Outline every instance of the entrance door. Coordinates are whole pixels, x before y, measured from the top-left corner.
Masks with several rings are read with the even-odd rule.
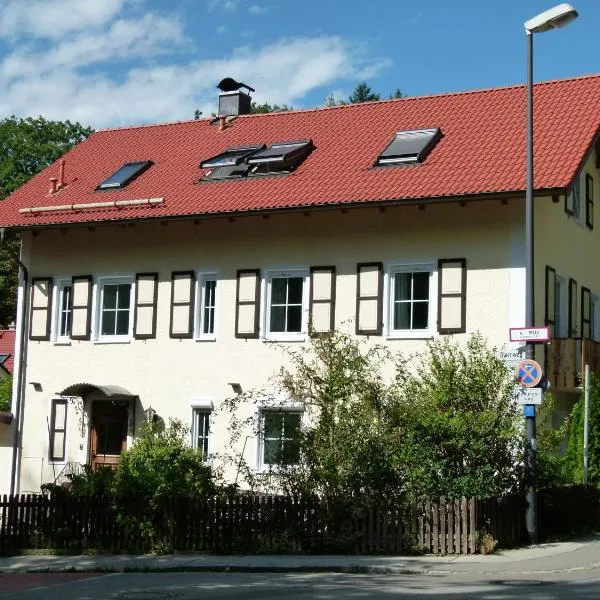
[[[95,401],[92,405],[90,463],[93,471],[99,466],[116,468],[120,461],[122,452],[126,447],[128,419],[128,413],[127,406],[115,404],[109,401]]]

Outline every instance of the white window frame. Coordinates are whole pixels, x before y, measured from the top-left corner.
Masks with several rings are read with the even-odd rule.
[[[568,193],[572,198],[573,204],[573,210],[572,219],[579,225],[585,227],[586,225],[587,203],[587,198],[585,198],[585,172],[580,172],[576,178],[571,188]],[[577,194],[575,193],[577,189]]]
[[[55,279],[54,284],[53,304],[52,313],[52,339],[56,344],[63,345],[61,344],[67,345],[71,344],[71,340],[70,333],[67,337],[60,334],[62,300],[65,286],[70,286],[72,295],[72,279],[69,277],[61,277]],[[71,312],[71,326],[72,324],[72,310]]]
[[[214,402],[212,398],[204,397],[193,397],[190,401],[190,446],[193,448],[197,448],[196,423],[195,415],[197,411],[209,412],[208,452],[204,457],[205,461],[209,461],[214,452]]]
[[[258,426],[257,441],[256,468],[258,473],[275,473],[279,471],[282,465],[273,465],[264,463],[264,429],[263,425],[265,412],[283,412],[300,414],[300,424],[301,428],[306,425],[306,413],[304,403],[282,403],[276,399],[271,400],[261,403],[258,408]],[[292,464],[284,466],[287,468],[296,466]]]
[[[210,271],[197,271],[196,276],[195,327],[195,339],[198,341],[215,341],[217,337],[217,328],[219,312],[219,280],[218,273],[214,270]],[[204,324],[205,298],[206,281],[215,281],[214,316],[214,327],[212,333],[203,333]]]
[[[133,275],[119,275],[117,276],[102,276],[98,277],[94,285],[94,322],[93,326],[94,336],[94,341],[98,343],[129,343],[132,339],[134,319],[135,285],[135,279]],[[105,285],[117,285],[129,283],[131,286],[129,312],[129,324],[128,333],[124,335],[101,335],[103,292]]]
[[[309,269],[305,267],[294,267],[288,268],[270,269],[266,270],[262,283],[262,301],[264,308],[261,312],[261,325],[260,329],[263,333],[263,339],[269,341],[305,341],[308,329],[308,303],[309,281]],[[303,278],[302,295],[301,318],[301,332],[270,332],[271,304],[271,286],[273,279],[280,278],[292,278],[299,277]]]
[[[438,281],[437,262],[432,260],[411,263],[403,262],[389,263],[386,268],[384,282],[384,313],[386,317],[386,336],[390,339],[424,339],[433,337],[437,329],[437,313]],[[417,272],[430,272],[429,289],[428,329],[393,329],[395,274],[400,273],[414,273]]]

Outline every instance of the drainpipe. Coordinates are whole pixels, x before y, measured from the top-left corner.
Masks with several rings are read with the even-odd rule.
[[[20,259],[10,248],[6,247],[5,249],[12,259],[19,267],[23,282],[23,289],[21,311],[20,319],[17,316],[17,325],[20,320],[20,333],[19,364],[16,392],[15,423],[11,468],[10,487],[9,495],[14,495],[16,487],[17,477],[17,459],[19,452],[21,440],[22,426],[22,419],[24,400],[26,366],[27,350],[27,331],[26,322],[27,310],[29,302],[29,272],[27,268]],[[0,228],[0,244],[3,244],[6,231],[6,228]]]

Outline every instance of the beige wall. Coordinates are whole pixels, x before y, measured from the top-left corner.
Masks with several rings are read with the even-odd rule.
[[[37,490],[41,481],[52,480],[64,466],[47,464],[47,418],[52,395],[76,383],[85,382],[103,385],[119,385],[140,397],[142,409],[151,405],[162,417],[177,417],[189,424],[191,398],[211,398],[216,406],[232,393],[227,382],[239,382],[245,390],[262,387],[286,359],[280,346],[260,340],[244,340],[234,338],[236,269],[247,268],[335,265],[337,269],[336,325],[354,331],[357,262],[412,262],[463,257],[467,259],[467,332],[482,331],[495,346],[506,343],[508,326],[523,326],[524,315],[523,205],[519,202],[486,201],[481,203],[432,205],[423,210],[411,207],[341,211],[331,211],[247,218],[208,220],[201,223],[138,224],[134,227],[116,226],[42,231],[38,236],[25,235],[25,257],[31,266],[32,276],[117,275],[148,271],[159,271],[157,339],[119,344],[103,344],[77,340],[68,345],[57,345],[52,342],[29,342],[27,381],[40,382],[44,391],[37,392],[28,384],[26,394],[21,491]],[[219,273],[216,342],[169,339],[170,271],[214,269]],[[68,421],[67,460],[86,463],[88,445],[87,428],[80,434],[79,414],[69,405]],[[389,340],[373,336],[372,342],[385,341],[392,350],[410,353],[424,348],[424,340]],[[222,420],[214,426],[214,451],[222,450],[227,437]],[[251,461],[256,455],[256,440],[249,440],[246,453]]]

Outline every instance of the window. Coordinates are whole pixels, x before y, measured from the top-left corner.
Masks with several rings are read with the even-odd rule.
[[[302,415],[301,411],[281,409],[262,409],[261,414],[261,433],[259,463],[259,468],[268,469],[280,465],[293,465],[299,463],[300,453],[299,439]]]
[[[569,328],[567,311],[568,299],[567,281],[563,276],[556,275],[554,286],[555,286],[554,297],[554,313],[555,337],[560,338],[564,338],[568,337],[568,328]]]
[[[54,399],[51,406],[50,425],[49,456],[49,460],[53,462],[61,462],[65,460],[66,436],[67,404],[67,400],[63,399]]]
[[[387,165],[412,164],[422,162],[437,143],[441,137],[441,130],[438,128],[406,131],[401,131],[396,134],[394,138],[378,158],[375,164],[380,166]]]
[[[283,173],[288,173],[295,169],[312,151],[314,147],[311,139],[306,140],[292,141],[274,143],[268,148],[250,156],[247,160],[248,164],[252,166],[249,175],[261,175]]]
[[[201,451],[206,458],[210,452],[209,442],[210,432],[210,422],[211,410],[208,408],[193,408],[192,437],[193,447]]]
[[[600,341],[600,298],[596,295],[592,294],[591,297],[590,324],[591,338],[595,341]]]
[[[132,299],[133,299],[131,278],[111,278],[98,281],[98,294],[99,302],[97,339],[102,340],[115,340],[129,338],[131,330]]]
[[[72,306],[73,302],[72,293],[72,283],[69,278],[68,280],[58,280],[56,286],[56,305],[55,332],[54,336],[57,342],[64,341],[69,341],[71,336],[72,316]]]
[[[272,272],[267,275],[267,302],[266,327],[267,337],[274,339],[302,339],[306,330],[305,308],[306,304],[307,276],[306,271],[290,271],[288,272]]]
[[[432,265],[409,266],[395,266],[390,269],[389,276],[389,306],[388,327],[390,335],[399,335],[403,337],[419,337],[432,334],[434,326],[433,300],[434,296],[434,271]]]
[[[592,229],[593,227],[594,197],[593,186],[593,178],[590,174],[586,174],[586,224],[588,228]]]
[[[244,162],[246,158],[264,149],[266,145],[255,145],[229,148],[217,155],[200,163],[200,168],[206,168],[213,169],[223,167],[230,167],[238,165]]]
[[[146,170],[153,165],[153,161],[140,161],[134,162],[126,163],[98,186],[98,190],[122,189],[139,176]]]
[[[199,304],[196,335],[198,339],[214,340],[215,338],[217,295],[217,278],[215,274],[204,274],[200,273],[198,276],[198,294]]]

